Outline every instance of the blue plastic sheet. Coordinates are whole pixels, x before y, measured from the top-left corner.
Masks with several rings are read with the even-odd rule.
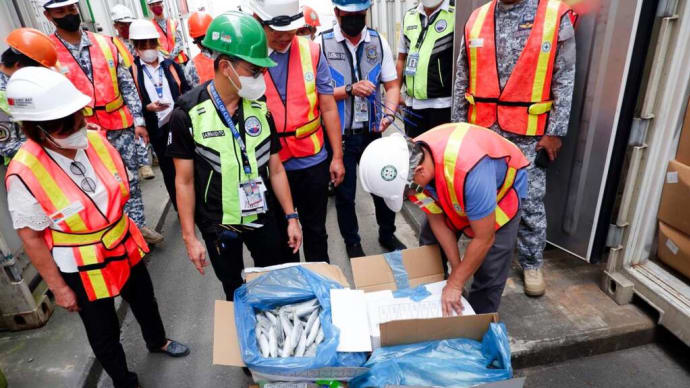
[[[388,385],[436,386],[451,387],[468,387],[480,384],[509,379],[512,375],[509,343],[504,323],[492,324],[481,342],[467,339],[453,339],[418,343],[376,349],[365,366],[371,369],[367,373],[356,378],[348,385],[353,388],[368,387],[382,387]]]
[[[394,298],[403,298],[407,297],[416,302],[421,301],[425,299],[432,294],[428,291],[424,285],[420,285],[420,286],[413,288],[400,289],[393,292]]]
[[[432,294],[422,285],[414,288],[410,288],[408,273],[407,272],[402,261],[402,251],[394,251],[392,252],[384,253],[383,255],[393,273],[397,289],[397,290],[392,293],[395,298],[403,298],[408,297],[414,301],[420,301]]]
[[[332,324],[331,317],[330,289],[343,287],[339,284],[321,276],[300,266],[296,266],[269,272],[235,290],[234,298],[235,320],[243,359],[247,366],[261,373],[272,374],[299,373],[309,369],[338,366],[359,367],[366,361],[365,353],[340,353],[336,351],[339,341],[339,329]],[[318,299],[322,309],[319,317],[325,338],[318,347],[315,357],[263,358],[259,349],[255,335],[256,320],[255,315],[258,311],[269,310],[280,306],[302,302],[314,298]]]

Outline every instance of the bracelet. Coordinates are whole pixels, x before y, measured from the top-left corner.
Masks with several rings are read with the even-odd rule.
[[[299,220],[299,214],[296,212],[288,214],[285,217],[288,221],[292,219],[296,219]]]

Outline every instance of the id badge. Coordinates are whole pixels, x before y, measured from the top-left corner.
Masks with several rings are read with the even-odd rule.
[[[355,122],[365,122],[369,121],[369,117],[368,102],[366,99],[359,97],[355,97],[354,106],[355,111],[354,116]]]
[[[239,191],[242,209],[242,211],[247,211],[256,210],[264,207],[265,204],[264,197],[263,183],[260,178],[240,183]]]
[[[419,60],[419,53],[408,54],[405,70],[405,75],[408,76],[414,76],[416,73],[417,68]]]

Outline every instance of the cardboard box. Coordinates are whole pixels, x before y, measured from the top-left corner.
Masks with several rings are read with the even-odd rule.
[[[660,221],[659,224],[658,255],[660,260],[690,279],[690,237],[682,232],[667,225]]]
[[[246,282],[248,282],[257,278],[268,271],[300,265],[301,266],[335,281],[342,285],[343,287],[350,288],[350,284],[347,278],[339,267],[334,265],[331,265],[325,262],[309,262],[307,263],[290,263],[268,267],[260,268],[248,268],[243,271],[243,276]]]
[[[690,101],[689,101],[685,116],[684,123],[681,133],[678,147],[676,156],[676,160],[686,165],[690,165]]]
[[[672,227],[690,236],[690,206],[687,205],[690,198],[690,166],[681,163],[673,159],[669,164],[666,175],[658,215],[658,219],[667,225]]]

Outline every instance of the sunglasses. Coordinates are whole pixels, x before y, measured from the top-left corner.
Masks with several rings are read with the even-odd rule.
[[[293,16],[281,15],[268,20],[263,20],[262,23],[263,25],[268,26],[284,27],[289,25],[293,22],[298,20],[303,17],[303,11]]]
[[[86,176],[86,167],[82,163],[77,161],[73,161],[70,165],[70,169],[71,173],[82,178],[80,183],[80,187],[84,192],[91,193],[95,193],[96,189],[96,182],[91,178]]]

